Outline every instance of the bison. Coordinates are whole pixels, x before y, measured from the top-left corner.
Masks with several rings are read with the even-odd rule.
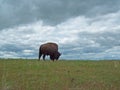
[[[54,61],[54,60],[58,60],[61,54],[58,52],[58,45],[55,43],[49,42],[51,43],[46,43],[41,45],[39,49],[39,61],[41,57],[43,54],[43,60],[45,60],[45,56],[48,55],[50,56],[50,59]]]

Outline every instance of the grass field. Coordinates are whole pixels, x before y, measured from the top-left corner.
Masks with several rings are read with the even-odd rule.
[[[71,60],[73,61],[67,60],[61,60],[53,62],[49,60],[50,61],[46,61],[28,60],[22,60],[16,59],[2,60],[1,58],[0,63],[0,90],[120,90],[120,62],[119,60],[113,61],[115,60],[107,61],[93,61],[85,60],[87,61]]]

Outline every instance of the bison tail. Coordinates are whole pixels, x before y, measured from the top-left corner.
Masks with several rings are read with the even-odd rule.
[[[41,46],[39,49],[39,61],[40,59],[42,54],[41,53]]]

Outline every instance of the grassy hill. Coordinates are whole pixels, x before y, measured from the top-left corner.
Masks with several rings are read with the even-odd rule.
[[[16,59],[2,60],[1,58],[0,63],[0,90],[120,90],[120,61],[113,61],[115,60],[109,61],[87,61],[89,60],[83,61],[76,60],[68,61],[70,60],[64,61],[66,60],[61,60],[53,62],[49,60],[50,61],[44,61],[30,60]]]

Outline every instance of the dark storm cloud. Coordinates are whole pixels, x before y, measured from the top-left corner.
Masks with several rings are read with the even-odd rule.
[[[27,25],[23,25],[21,26],[8,29],[3,29],[5,30],[0,31],[1,35],[0,36],[0,57],[3,58],[11,58],[15,57],[20,58],[37,58],[38,56],[38,50],[39,46],[43,43],[49,42],[50,41],[58,43],[59,47],[59,50],[62,54],[61,59],[119,59],[120,57],[120,39],[119,41],[120,35],[120,24],[119,20],[120,12],[116,12],[118,13],[114,13],[106,15],[101,16],[97,18],[96,17],[91,19],[92,18],[81,17],[81,16],[74,18],[70,19],[67,21],[57,25],[56,26],[44,25],[39,21],[35,23],[32,23]]]
[[[13,57],[11,58],[17,57],[30,58],[34,58],[35,56],[36,54],[37,56],[37,52],[33,50],[33,49],[30,45],[28,48],[28,45],[18,45],[11,43],[13,44],[9,44],[1,45],[0,48],[0,54],[3,58],[5,54],[6,58],[10,58]]]
[[[120,39],[119,41],[120,36],[120,32],[116,31],[117,32],[113,32],[109,31],[111,32],[107,32],[93,33],[83,32],[79,34],[79,37],[85,39],[83,38],[89,39],[93,41],[95,42],[93,43],[96,43],[102,46],[107,47],[109,48],[110,46],[110,48],[114,46],[120,46]],[[82,44],[80,42],[81,46],[83,43],[83,47],[84,45],[83,41]],[[89,45],[89,42],[88,43]]]
[[[58,43],[60,52],[62,53],[61,59],[115,59],[119,59],[120,57],[120,19],[119,21],[120,15],[120,0],[114,0],[116,1],[110,0],[56,0],[0,0],[0,58],[11,58],[15,57],[20,58],[37,58],[38,56],[38,49],[41,44],[48,42],[54,42]]]
[[[120,8],[120,0],[84,0],[0,0],[0,30],[6,28],[16,26],[22,24],[24,24],[37,21],[37,20],[41,20],[45,23],[43,24],[48,24],[53,25],[58,24],[70,18],[71,18],[82,15],[88,17],[95,17],[96,15],[100,15],[109,13],[118,11]]]

